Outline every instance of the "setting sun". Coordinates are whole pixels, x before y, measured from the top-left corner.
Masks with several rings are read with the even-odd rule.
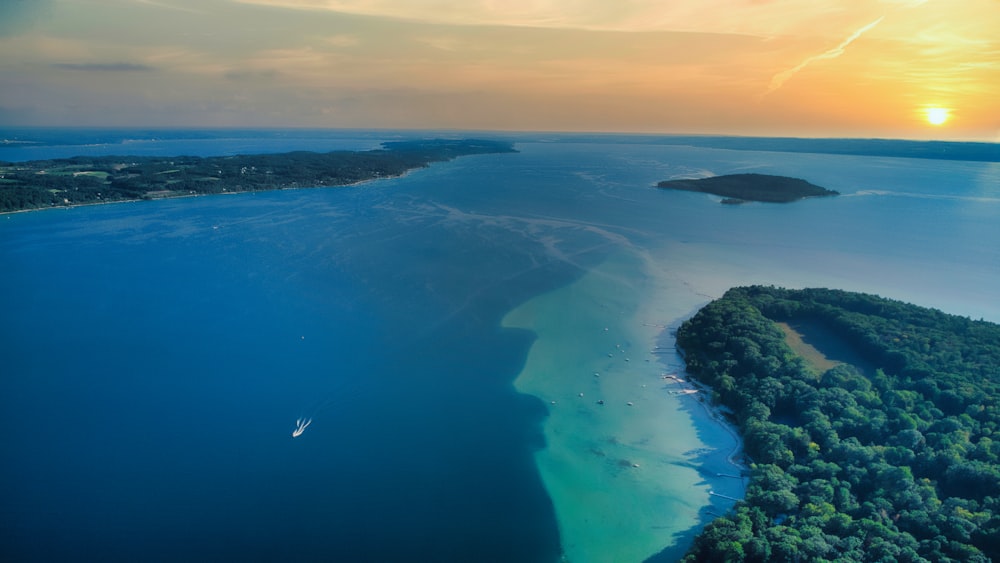
[[[946,108],[936,107],[930,107],[925,110],[927,120],[931,125],[938,126],[946,122],[949,118],[950,110]]]

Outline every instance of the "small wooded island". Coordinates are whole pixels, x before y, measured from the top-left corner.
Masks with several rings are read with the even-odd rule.
[[[751,465],[746,497],[727,514],[711,522],[698,536],[684,561],[919,562],[1000,561],[1000,324],[973,320],[871,295],[824,289],[791,290],[756,286],[730,289],[722,298],[707,305],[678,329],[677,341],[693,378],[711,386],[713,401],[725,406],[741,433]]]
[[[772,203],[786,203],[796,201],[803,198],[839,195],[839,192],[820,187],[801,179],[781,176],[750,173],[718,176],[698,179],[688,179],[666,180],[658,183],[656,187],[706,193],[724,197],[723,204],[736,204],[752,201]]]
[[[386,141],[382,149],[369,151],[340,151],[321,153],[303,151],[275,154],[241,155],[206,157],[180,156],[168,157],[119,156],[81,157],[11,163],[0,161],[0,212],[4,212],[145,199],[295,188],[349,185],[364,181],[398,176],[410,170],[467,155],[516,152],[511,143],[488,140],[439,140]]]

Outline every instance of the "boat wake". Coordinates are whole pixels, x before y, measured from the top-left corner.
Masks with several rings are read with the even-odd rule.
[[[296,428],[293,430],[292,435],[293,438],[301,435],[305,430],[312,422],[312,418],[300,418],[296,420]]]

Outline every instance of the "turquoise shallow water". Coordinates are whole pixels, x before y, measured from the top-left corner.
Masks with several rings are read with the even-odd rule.
[[[969,316],[1000,320],[1000,172],[996,164],[728,151],[619,142],[542,142],[523,135],[516,154],[468,157],[396,179],[345,189],[303,190],[124,204],[0,216],[3,375],[0,379],[0,494],[0,551],[21,560],[225,558],[508,561],[596,560],[595,550],[620,553],[628,560],[676,554],[711,510],[724,510],[727,504],[707,493],[738,485],[711,478],[732,442],[692,397],[672,395],[660,375],[679,369],[679,359],[649,347],[669,344],[669,328],[732,285],[751,283],[834,287],[873,292]],[[840,198],[802,201],[790,206],[722,206],[711,196],[651,189],[658,179],[738,171],[793,175],[844,193]],[[143,152],[224,154],[266,148],[366,148],[372,135],[333,133],[190,136],[175,131],[170,139],[139,139]],[[0,153],[0,160],[65,155],[76,148],[71,131],[55,146]],[[641,407],[594,410],[594,392]],[[105,138],[85,150],[120,154],[128,145]],[[584,524],[589,496],[602,506],[602,521]],[[587,331],[604,318],[620,342]],[[591,367],[621,353],[615,344],[629,349],[630,362]],[[314,418],[302,437],[290,437],[299,417]],[[623,386],[595,382],[591,371],[608,372]]]
[[[721,497],[711,498],[712,493],[735,497],[743,495],[743,482],[737,477],[718,478],[719,472],[737,476],[743,468],[725,460],[740,447],[734,437],[718,431],[709,439],[702,433],[721,429],[701,406],[703,399],[677,369],[681,360],[661,339],[663,329],[655,321],[684,315],[669,296],[686,292],[645,265],[635,250],[613,255],[571,285],[535,298],[514,310],[504,320],[504,325],[528,329],[537,335],[524,368],[515,383],[517,390],[549,402],[549,415],[543,426],[547,446],[535,453],[536,462],[556,511],[565,558],[570,561],[642,561],[679,542],[716,499],[720,513],[732,503]],[[676,559],[678,553],[669,549],[663,560]]]

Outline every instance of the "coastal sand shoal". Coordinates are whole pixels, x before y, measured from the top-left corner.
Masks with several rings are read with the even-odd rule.
[[[679,383],[662,375],[679,367],[681,358],[655,350],[666,324],[688,313],[695,295],[647,267],[645,257],[625,249],[568,286],[535,298],[506,315],[504,326],[532,330],[537,337],[514,387],[520,392],[536,396],[548,404],[549,416],[543,423],[546,445],[534,457],[555,509],[565,561],[641,561],[676,543],[679,535],[699,523],[699,511],[711,503],[710,485],[695,468],[691,452],[733,445],[703,444],[697,425],[716,424],[700,409],[689,408],[694,396],[677,393]]]

